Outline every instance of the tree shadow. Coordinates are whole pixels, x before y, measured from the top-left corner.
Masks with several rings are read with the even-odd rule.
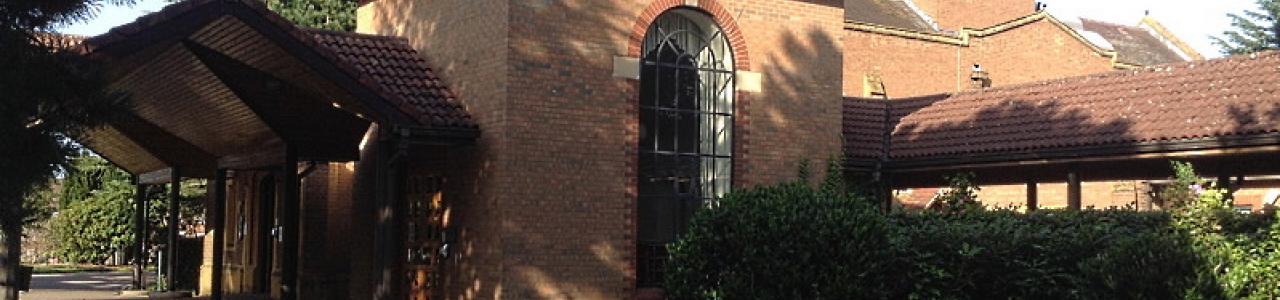
[[[613,76],[614,58],[627,56],[637,21],[651,0],[577,1],[534,0],[530,1],[379,1],[381,21],[404,25],[378,29],[383,34],[407,37],[428,59],[480,125],[482,133],[475,146],[451,152],[451,188],[461,224],[457,261],[443,279],[443,298],[588,299],[632,298],[635,291],[636,229],[636,113],[637,81]],[[719,1],[742,28],[746,41],[733,41],[751,52],[751,71],[762,73],[763,92],[741,92],[746,120],[737,136],[750,150],[740,151],[742,185],[791,177],[800,157],[825,159],[838,154],[841,72],[836,34],[842,26],[840,0],[804,0],[777,7],[808,11],[793,20],[777,11],[748,6],[735,1]],[[830,9],[830,20],[813,20],[814,10]],[[819,135],[825,147],[812,147],[805,135]]]

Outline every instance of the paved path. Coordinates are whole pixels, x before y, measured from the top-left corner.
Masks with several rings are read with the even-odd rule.
[[[86,272],[84,273],[50,274],[37,274],[33,275],[30,291],[20,296],[21,299],[40,300],[102,299],[145,299],[145,297],[137,297],[133,298],[118,296],[119,291],[127,288],[131,280],[131,274],[127,272]]]

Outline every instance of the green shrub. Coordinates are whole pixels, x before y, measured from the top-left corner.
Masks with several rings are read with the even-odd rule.
[[[1161,193],[1175,200],[1172,211],[1143,212],[1127,209],[1075,211],[1043,210],[1023,214],[1008,210],[948,210],[883,214],[868,199],[846,193],[829,179],[816,189],[800,181],[733,191],[717,207],[696,212],[688,234],[672,246],[666,287],[672,299],[1277,299],[1280,295],[1280,226],[1273,216],[1243,215],[1232,212],[1217,189],[1197,185],[1189,165],[1178,172],[1187,186]]]
[[[1141,295],[1181,294],[1180,285],[1168,286],[1164,283],[1185,281],[1176,277],[1184,273],[1133,273],[1117,277],[1111,272],[1125,269],[1137,271],[1146,268],[1176,268],[1197,264],[1196,258],[1183,248],[1169,247],[1137,248],[1146,243],[1155,245],[1176,244],[1177,238],[1166,239],[1169,219],[1166,214],[1118,210],[1073,212],[1045,210],[1024,214],[1005,210],[952,215],[932,212],[896,214],[892,216],[895,231],[904,241],[897,250],[898,265],[904,266],[899,276],[885,279],[896,284],[893,299],[1121,299],[1128,298],[1145,299]],[[1128,265],[1110,264],[1142,255],[1177,259],[1173,262],[1155,259],[1125,261]],[[1127,297],[1128,293],[1136,293],[1140,296]],[[1134,287],[1148,290],[1139,292]]]
[[[51,219],[51,236],[55,245],[54,255],[66,262],[102,264],[116,251],[126,249],[133,244],[132,202],[128,194],[101,192],[82,200],[70,203]]]
[[[715,209],[704,209],[697,213],[685,238],[670,247],[671,259],[666,285],[671,299],[837,299],[882,298],[886,295],[881,279],[890,271],[893,256],[887,220],[877,212],[870,200],[843,191],[838,180],[829,179],[817,189],[807,185],[802,175],[800,181],[737,191],[722,199]]]

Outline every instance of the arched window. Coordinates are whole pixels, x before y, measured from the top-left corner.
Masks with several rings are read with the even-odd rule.
[[[642,48],[639,108],[640,138],[638,168],[638,284],[643,287],[660,285],[666,255],[665,246],[683,234],[694,211],[700,207],[713,204],[730,189],[733,159],[734,63],[729,43],[719,27],[709,15],[690,9],[675,9],[663,13],[649,26]]]

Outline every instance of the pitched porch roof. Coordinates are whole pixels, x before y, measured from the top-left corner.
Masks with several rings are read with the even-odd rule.
[[[146,174],[182,166],[188,176],[207,177],[219,165],[275,159],[283,155],[283,147],[295,148],[301,160],[354,161],[362,138],[372,123],[411,130],[417,135],[444,143],[464,142],[476,136],[478,127],[421,55],[400,38],[325,31],[297,27],[253,0],[193,0],[174,4],[86,41],[77,47],[80,52],[104,63],[112,87],[129,93],[135,105],[134,115],[93,132],[82,142],[131,173]]]

